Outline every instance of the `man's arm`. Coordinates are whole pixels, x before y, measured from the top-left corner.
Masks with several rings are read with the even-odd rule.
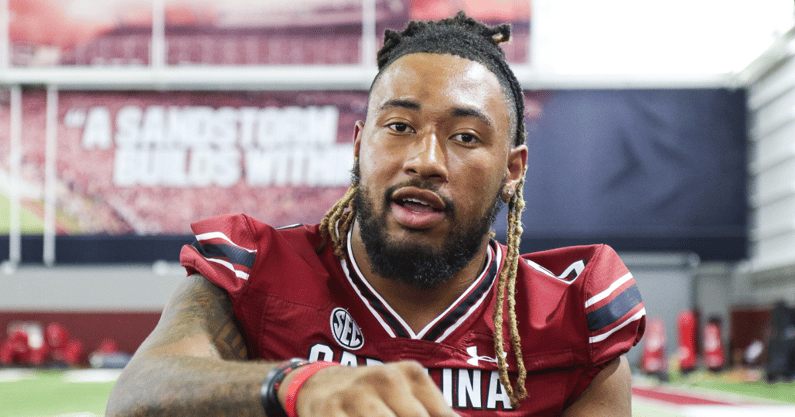
[[[587,390],[563,413],[563,417],[631,417],[631,374],[627,360],[623,355],[609,363],[607,367],[598,373]]]
[[[212,284],[200,275],[191,275],[176,291],[167,304],[157,326],[137,351],[117,382],[110,396],[107,409],[107,416],[142,415],[200,415],[229,413],[244,416],[262,416],[263,411],[259,398],[260,387],[265,376],[275,364],[256,362],[239,362],[247,358],[246,347],[233,315],[231,303],[226,292]]]
[[[157,326],[137,351],[114,387],[109,400],[106,416],[161,416],[208,415],[263,416],[264,412],[260,398],[261,386],[266,375],[277,363],[247,360],[246,347],[234,317],[232,305],[226,292],[197,274],[191,276],[180,286],[167,304]],[[309,379],[298,397],[298,408],[300,416],[323,415],[336,411],[340,415],[372,415],[374,410],[383,411],[387,415],[407,415],[452,416],[456,415],[446,404],[441,393],[421,366],[413,362],[400,362],[385,365],[366,367],[337,367],[322,369]],[[280,400],[284,403],[285,391],[296,371],[285,378],[279,393]]]

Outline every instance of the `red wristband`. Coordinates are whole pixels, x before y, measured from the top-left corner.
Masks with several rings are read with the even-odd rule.
[[[341,365],[339,363],[333,362],[318,361],[298,369],[295,375],[287,388],[285,403],[285,411],[288,417],[297,417],[297,397],[300,390],[309,377],[324,368]]]

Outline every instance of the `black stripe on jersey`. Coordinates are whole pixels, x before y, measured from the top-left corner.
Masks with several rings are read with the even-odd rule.
[[[211,243],[201,244],[197,241],[193,241],[192,245],[200,254],[206,258],[227,258],[231,263],[240,265],[249,268],[253,268],[256,255],[242,249],[226,244],[209,244]]]
[[[400,323],[392,314],[380,300],[377,296],[375,296],[363,282],[361,277],[354,273],[356,279],[352,279],[352,281],[358,288],[362,295],[381,316],[390,328],[392,328],[397,337],[409,338],[409,335]]]
[[[494,255],[491,261],[492,264],[486,276],[476,288],[452,311],[445,317],[434,325],[422,339],[430,341],[434,341],[448,328],[452,325],[473,306],[490,287],[497,274],[498,267],[498,263],[496,258],[497,250],[494,248]],[[491,242],[493,247],[493,239]]]
[[[641,302],[641,297],[637,286],[633,284],[632,286],[626,289],[607,304],[587,314],[587,320],[589,331],[596,331],[612,324],[622,317]]]

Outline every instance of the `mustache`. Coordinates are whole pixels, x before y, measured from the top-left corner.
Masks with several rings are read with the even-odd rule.
[[[384,203],[385,207],[391,203],[393,194],[401,188],[410,187],[426,190],[433,192],[445,203],[445,213],[451,216],[454,216],[455,210],[455,203],[449,198],[441,193],[441,187],[439,186],[437,181],[429,180],[424,180],[415,178],[392,186],[387,189],[384,194]]]

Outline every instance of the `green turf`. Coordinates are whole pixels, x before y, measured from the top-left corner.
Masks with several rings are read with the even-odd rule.
[[[0,370],[0,417],[86,417],[103,416],[107,400],[114,382],[70,382],[64,377],[68,374],[61,371],[22,371],[24,378],[20,379],[7,378],[9,371]],[[790,403],[795,403],[795,383],[779,383],[769,385],[763,382],[735,382],[723,380],[721,375],[713,375],[705,373],[697,373],[684,377],[674,376],[671,382],[673,386],[706,389]],[[633,401],[633,417],[678,417],[676,410],[658,406],[641,401]]]
[[[714,374],[702,371],[685,376],[673,376],[671,380],[671,385],[674,386],[700,388],[781,402],[791,404],[795,404],[795,383],[790,383],[780,382],[773,384],[769,384],[764,381],[748,382],[739,382],[731,380],[727,375],[719,373]]]
[[[0,417],[48,417],[66,414],[80,413],[84,416],[96,415],[100,416],[104,415],[106,401],[115,382],[66,382],[63,377],[65,373],[58,371],[43,371],[35,373],[32,377],[14,381],[0,381]]]
[[[633,401],[632,406],[632,413],[633,417],[679,417],[680,415],[673,410],[663,409],[659,408],[647,403],[638,401]]]
[[[43,220],[22,206],[20,216],[21,232],[24,234],[42,234],[44,229]],[[0,234],[8,234],[10,230],[10,201],[7,196],[0,194],[0,219],[5,219],[0,222]]]
[[[83,417],[103,416],[106,403],[114,382],[91,383],[85,382],[76,383],[64,381],[64,373],[59,371],[36,371],[31,373],[28,378],[14,381],[4,381],[0,377],[0,413],[0,417],[52,417],[56,416]],[[633,417],[675,417],[676,415],[648,404],[637,403],[633,405]]]

